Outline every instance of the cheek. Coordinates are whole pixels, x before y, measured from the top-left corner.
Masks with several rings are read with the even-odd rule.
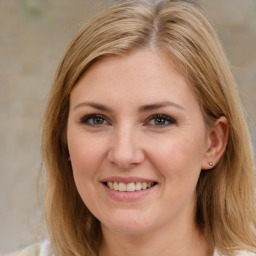
[[[89,206],[94,205],[92,195],[95,194],[95,185],[98,181],[97,177],[100,166],[102,155],[103,154],[101,151],[102,147],[96,142],[91,138],[80,133],[68,133],[68,145],[73,174],[75,182],[78,192],[85,204],[85,205]]]
[[[201,170],[201,165],[203,154],[203,148],[204,142],[200,136],[192,136],[187,138],[184,136],[178,137],[178,136],[169,140],[165,140],[165,143],[159,143],[159,147],[152,147],[151,153],[151,158],[154,164],[157,168],[161,174],[165,178],[177,183],[188,182],[192,179],[195,181],[197,180]]]
[[[68,133],[68,145],[71,162],[75,180],[81,179],[82,183],[88,181],[88,177],[90,177],[90,182],[92,178],[95,178],[97,171],[100,167],[100,165],[104,156],[104,148],[102,144],[99,140],[95,140],[89,137],[82,134],[74,133]]]

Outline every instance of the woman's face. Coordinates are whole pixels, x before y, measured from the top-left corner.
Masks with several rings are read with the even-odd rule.
[[[205,154],[209,145],[208,135],[199,105],[192,92],[191,87],[186,80],[164,56],[164,54],[147,50],[140,51],[121,57],[110,57],[95,63],[79,81],[71,94],[67,134],[69,151],[76,185],[79,193],[85,204],[95,217],[101,221],[103,230],[113,231],[124,234],[139,234],[156,230],[160,228],[178,227],[194,221],[195,209],[195,189],[201,169],[206,164]]]

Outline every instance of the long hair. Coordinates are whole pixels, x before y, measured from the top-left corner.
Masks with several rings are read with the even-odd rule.
[[[196,219],[198,227],[203,230],[210,246],[227,255],[231,255],[236,250],[245,250],[256,252],[256,239],[254,231],[256,226],[255,213],[255,176],[251,145],[248,130],[238,95],[236,86],[226,58],[215,31],[203,12],[198,6],[190,1],[180,0],[169,0],[150,4],[144,1],[134,1],[115,5],[103,11],[82,27],[69,46],[57,70],[50,95],[44,121],[42,140],[42,148],[47,180],[45,198],[45,207],[46,221],[52,244],[56,255],[60,256],[97,255],[101,241],[101,231],[99,222],[89,211],[78,194],[75,184],[69,159],[66,135],[70,93],[80,78],[93,63],[105,57],[123,55],[130,52],[145,48],[151,48],[163,51],[175,64],[192,85],[194,93],[200,105],[205,122],[209,126],[213,126],[215,121],[223,115],[227,118],[229,125],[229,136],[226,151],[219,162],[213,170],[207,171],[202,170],[197,186],[197,196]]]

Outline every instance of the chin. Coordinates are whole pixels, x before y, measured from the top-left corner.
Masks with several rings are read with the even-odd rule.
[[[138,226],[130,225],[127,223],[126,223],[122,225],[115,225],[107,227],[109,229],[113,232],[124,235],[139,235],[148,232],[149,228],[149,227],[142,226]]]
[[[124,215],[119,215],[118,217],[114,217],[111,221],[105,221],[101,222],[104,230],[104,228],[105,228],[114,232],[117,233],[125,235],[136,235],[144,233],[149,231],[151,226],[152,226],[152,221],[151,221],[146,218],[144,218],[135,214],[126,214]]]

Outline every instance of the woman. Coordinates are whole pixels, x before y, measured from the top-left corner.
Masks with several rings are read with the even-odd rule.
[[[45,116],[42,139],[42,146],[47,177],[45,201],[46,217],[50,240],[38,247],[41,255],[128,255],[194,255],[198,256],[219,255],[256,255],[255,218],[255,174],[249,136],[233,78],[222,49],[213,28],[198,6],[188,1],[170,0],[154,4],[143,2],[130,2],[114,6],[102,12],[82,28],[70,45],[57,71]]]

